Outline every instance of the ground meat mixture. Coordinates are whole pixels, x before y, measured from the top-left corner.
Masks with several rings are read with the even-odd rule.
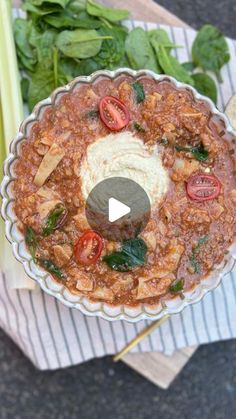
[[[52,274],[56,281],[62,282],[73,293],[86,296],[92,300],[108,302],[113,305],[122,304],[134,306],[141,303],[154,304],[183,290],[188,290],[209,274],[216,264],[220,263],[234,239],[236,228],[236,185],[234,156],[235,150],[235,138],[225,131],[224,124],[217,115],[212,115],[208,105],[204,102],[195,100],[190,90],[176,88],[167,80],[158,82],[149,77],[141,77],[135,80],[131,76],[121,75],[114,80],[102,76],[92,84],[82,84],[71,92],[63,95],[54,106],[47,108],[31,129],[29,137],[22,143],[19,159],[16,164],[16,178],[14,189],[16,199],[15,211],[19,221],[19,227],[25,235],[26,242],[34,260]],[[81,166],[86,156],[87,148],[96,141],[114,132],[108,125],[116,123],[117,107],[107,125],[99,112],[99,103],[106,95],[119,99],[128,111],[128,120],[124,123],[124,110],[119,110],[120,116],[117,120],[125,125],[119,132],[131,132],[136,140],[142,141],[147,150],[155,149],[160,157],[162,165],[168,177],[168,186],[161,202],[153,206],[150,219],[146,227],[136,239],[135,245],[141,243],[143,254],[142,263],[126,264],[115,270],[106,260],[106,256],[122,250],[123,243],[102,238],[96,232],[92,232],[85,217],[85,198],[82,192]],[[152,170],[147,176],[152,177]]]

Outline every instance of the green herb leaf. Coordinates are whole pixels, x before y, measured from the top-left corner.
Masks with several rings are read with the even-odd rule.
[[[144,133],[145,131],[146,133],[146,129],[141,125],[137,122],[134,122],[133,125],[136,130],[136,131]]]
[[[98,109],[94,109],[90,111],[85,114],[86,119],[87,118],[89,118],[93,119],[98,117],[99,115],[99,111]]]
[[[36,261],[36,252],[38,245],[38,241],[37,236],[35,232],[32,227],[28,226],[26,226],[25,235],[25,241],[28,247],[34,261],[35,263]]]
[[[205,149],[202,143],[197,146],[193,147],[189,146],[185,147],[179,145],[175,145],[175,149],[178,151],[185,151],[190,153],[194,156],[196,160],[203,161],[207,160],[209,156],[209,154],[208,150]]]
[[[227,63],[230,59],[230,55],[227,43],[222,33],[215,27],[209,24],[202,27],[198,33],[194,41],[192,48],[192,55],[193,61],[195,65],[200,67],[204,70],[209,70],[214,72],[217,76],[220,81],[223,81],[220,75],[220,71],[223,65]]]
[[[138,104],[144,101],[145,99],[145,94],[144,89],[142,84],[138,82],[136,82],[132,84],[132,86],[135,92],[136,100],[136,101]]]
[[[144,264],[147,250],[147,247],[144,241],[140,238],[135,238],[127,240],[123,243],[121,251],[114,252],[110,254],[103,257],[103,261],[107,263],[109,267],[117,271],[124,272],[128,271],[137,266],[140,266]]]
[[[186,69],[180,64],[176,58],[168,54],[168,53],[165,48],[161,45],[160,44],[158,57],[159,63],[165,74],[169,75],[176,78],[178,81],[186,83],[193,85],[194,84],[193,80]]]
[[[129,12],[127,10],[110,8],[97,3],[93,0],[87,0],[86,6],[88,14],[94,16],[101,17],[106,19],[109,21],[114,22],[119,21],[125,19],[129,16]]]
[[[199,93],[209,97],[216,105],[217,101],[217,89],[216,85],[214,81],[208,74],[204,73],[197,73],[192,75],[192,77],[194,81],[194,86],[198,91]]]
[[[181,280],[176,280],[169,288],[170,292],[175,293],[177,293],[183,290],[184,284],[184,279],[179,279]]]
[[[65,278],[65,276],[59,267],[53,262],[49,259],[40,259],[39,258],[38,263],[42,266],[48,271],[56,276],[61,279]]]
[[[196,160],[200,161],[204,161],[208,159],[209,155],[209,154],[208,150],[205,149],[202,143],[200,145],[196,147],[192,147],[191,152],[193,156],[194,156]]]
[[[129,63],[132,68],[136,70],[141,69],[149,69],[157,73],[160,72],[155,56],[153,49],[149,41],[148,35],[142,28],[138,27],[132,30],[127,36],[125,46],[128,59]]]
[[[73,31],[62,31],[57,37],[56,41],[56,45],[60,51],[64,53],[66,56],[76,58],[88,58],[97,55],[101,48],[103,38],[104,39],[112,39],[112,36],[102,36],[95,30],[78,29]]]
[[[64,206],[62,205],[58,205],[52,210],[48,216],[42,231],[43,235],[46,236],[50,235],[57,227],[60,221],[66,212],[66,210]]]
[[[190,258],[190,262],[193,269],[194,273],[199,273],[200,271],[200,266],[198,262],[196,257],[200,250],[203,245],[208,241],[209,237],[207,236],[208,235],[204,236],[199,239],[197,244],[195,248],[193,249],[192,254]]]

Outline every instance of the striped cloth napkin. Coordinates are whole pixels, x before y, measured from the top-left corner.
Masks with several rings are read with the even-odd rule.
[[[9,279],[4,274],[0,274],[0,325],[37,367],[41,369],[55,369],[72,365],[94,358],[117,352],[149,324],[149,321],[141,321],[135,324],[120,321],[110,322],[97,318],[86,317],[78,311],[65,307],[55,299],[38,289],[34,291],[22,290],[10,290],[8,286]],[[160,351],[167,354],[184,347],[236,337],[236,271],[226,276],[219,287],[213,292],[207,294],[203,300],[197,304],[187,307],[181,314],[175,315],[133,349],[134,352]],[[185,46],[176,50],[175,54],[181,62],[190,60],[189,53],[195,34],[195,30],[189,30],[127,20],[126,24],[129,28],[140,26],[146,29],[161,27],[167,30],[173,42]],[[219,97],[218,107],[223,110],[227,102],[236,90],[236,80],[234,72],[236,65],[236,42],[228,39],[231,56],[231,62],[223,68],[223,74],[224,84],[218,85]]]

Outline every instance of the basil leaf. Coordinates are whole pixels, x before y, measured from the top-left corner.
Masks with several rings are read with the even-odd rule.
[[[169,75],[176,78],[178,81],[186,83],[193,85],[194,84],[193,80],[186,69],[180,64],[176,58],[168,54],[168,53],[165,48],[161,45],[160,45],[159,49],[158,60],[161,67],[165,74]]]
[[[73,31],[62,31],[57,37],[56,41],[56,45],[60,51],[69,57],[76,58],[88,58],[97,55],[101,48],[103,38],[104,39],[112,39],[112,36],[101,36],[96,30],[90,29],[92,30],[82,29],[78,29]]]
[[[133,125],[136,130],[136,131],[140,132],[144,132],[142,133],[146,132],[145,128],[137,122],[133,122],[135,123]]]
[[[175,281],[169,288],[170,292],[175,293],[182,291],[184,286],[184,279],[182,279]]]
[[[215,27],[209,24],[202,27],[198,33],[194,41],[192,48],[192,55],[193,61],[195,65],[200,67],[204,70],[209,70],[214,72],[220,81],[222,80],[220,73],[221,68],[230,60],[230,55],[227,43],[222,33]]]
[[[128,59],[129,63],[132,68],[136,70],[141,69],[149,69],[157,73],[160,72],[155,56],[153,49],[149,41],[148,34],[142,28],[138,27],[132,30],[127,36],[125,46]]]
[[[60,220],[65,213],[66,211],[64,206],[62,205],[58,205],[52,210],[48,216],[42,231],[43,235],[46,236],[50,235],[57,227],[57,224],[58,226]]]
[[[40,259],[39,258],[38,263],[42,266],[48,271],[56,276],[61,279],[65,278],[65,276],[59,267],[53,262],[49,259]]]
[[[196,73],[198,74],[193,74],[192,77],[194,81],[194,86],[198,91],[199,93],[209,97],[216,105],[217,101],[217,89],[216,85],[214,81],[208,74],[204,73]]]
[[[38,245],[38,241],[37,236],[35,232],[32,227],[28,226],[26,226],[25,235],[25,241],[28,247],[34,261],[35,263],[36,259],[36,252]]]
[[[124,272],[128,271],[137,266],[140,266],[144,264],[147,250],[147,247],[144,241],[140,238],[136,238],[132,239],[124,241],[121,251],[114,252],[110,254],[103,257],[103,261],[107,263],[109,267],[117,271]]]
[[[135,92],[136,100],[136,101],[138,104],[144,101],[145,99],[145,94],[144,89],[142,84],[138,82],[136,82],[132,84],[132,86]]]
[[[95,16],[107,19],[109,21],[114,22],[119,21],[125,19],[129,16],[129,11],[121,9],[117,9],[106,7],[102,5],[97,3],[93,0],[87,0],[86,4],[86,8],[89,15]]]
[[[203,245],[208,241],[209,237],[207,235],[205,236],[204,236],[199,239],[197,244],[195,248],[193,249],[192,254],[190,258],[190,262],[194,273],[199,273],[200,271],[200,266],[198,262],[196,257],[200,250]]]

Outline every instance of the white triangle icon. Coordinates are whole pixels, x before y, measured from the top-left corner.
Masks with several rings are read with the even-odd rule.
[[[120,201],[114,198],[109,198],[108,204],[109,216],[109,222],[112,222],[116,221],[126,215],[131,211],[130,207],[126,205]]]

